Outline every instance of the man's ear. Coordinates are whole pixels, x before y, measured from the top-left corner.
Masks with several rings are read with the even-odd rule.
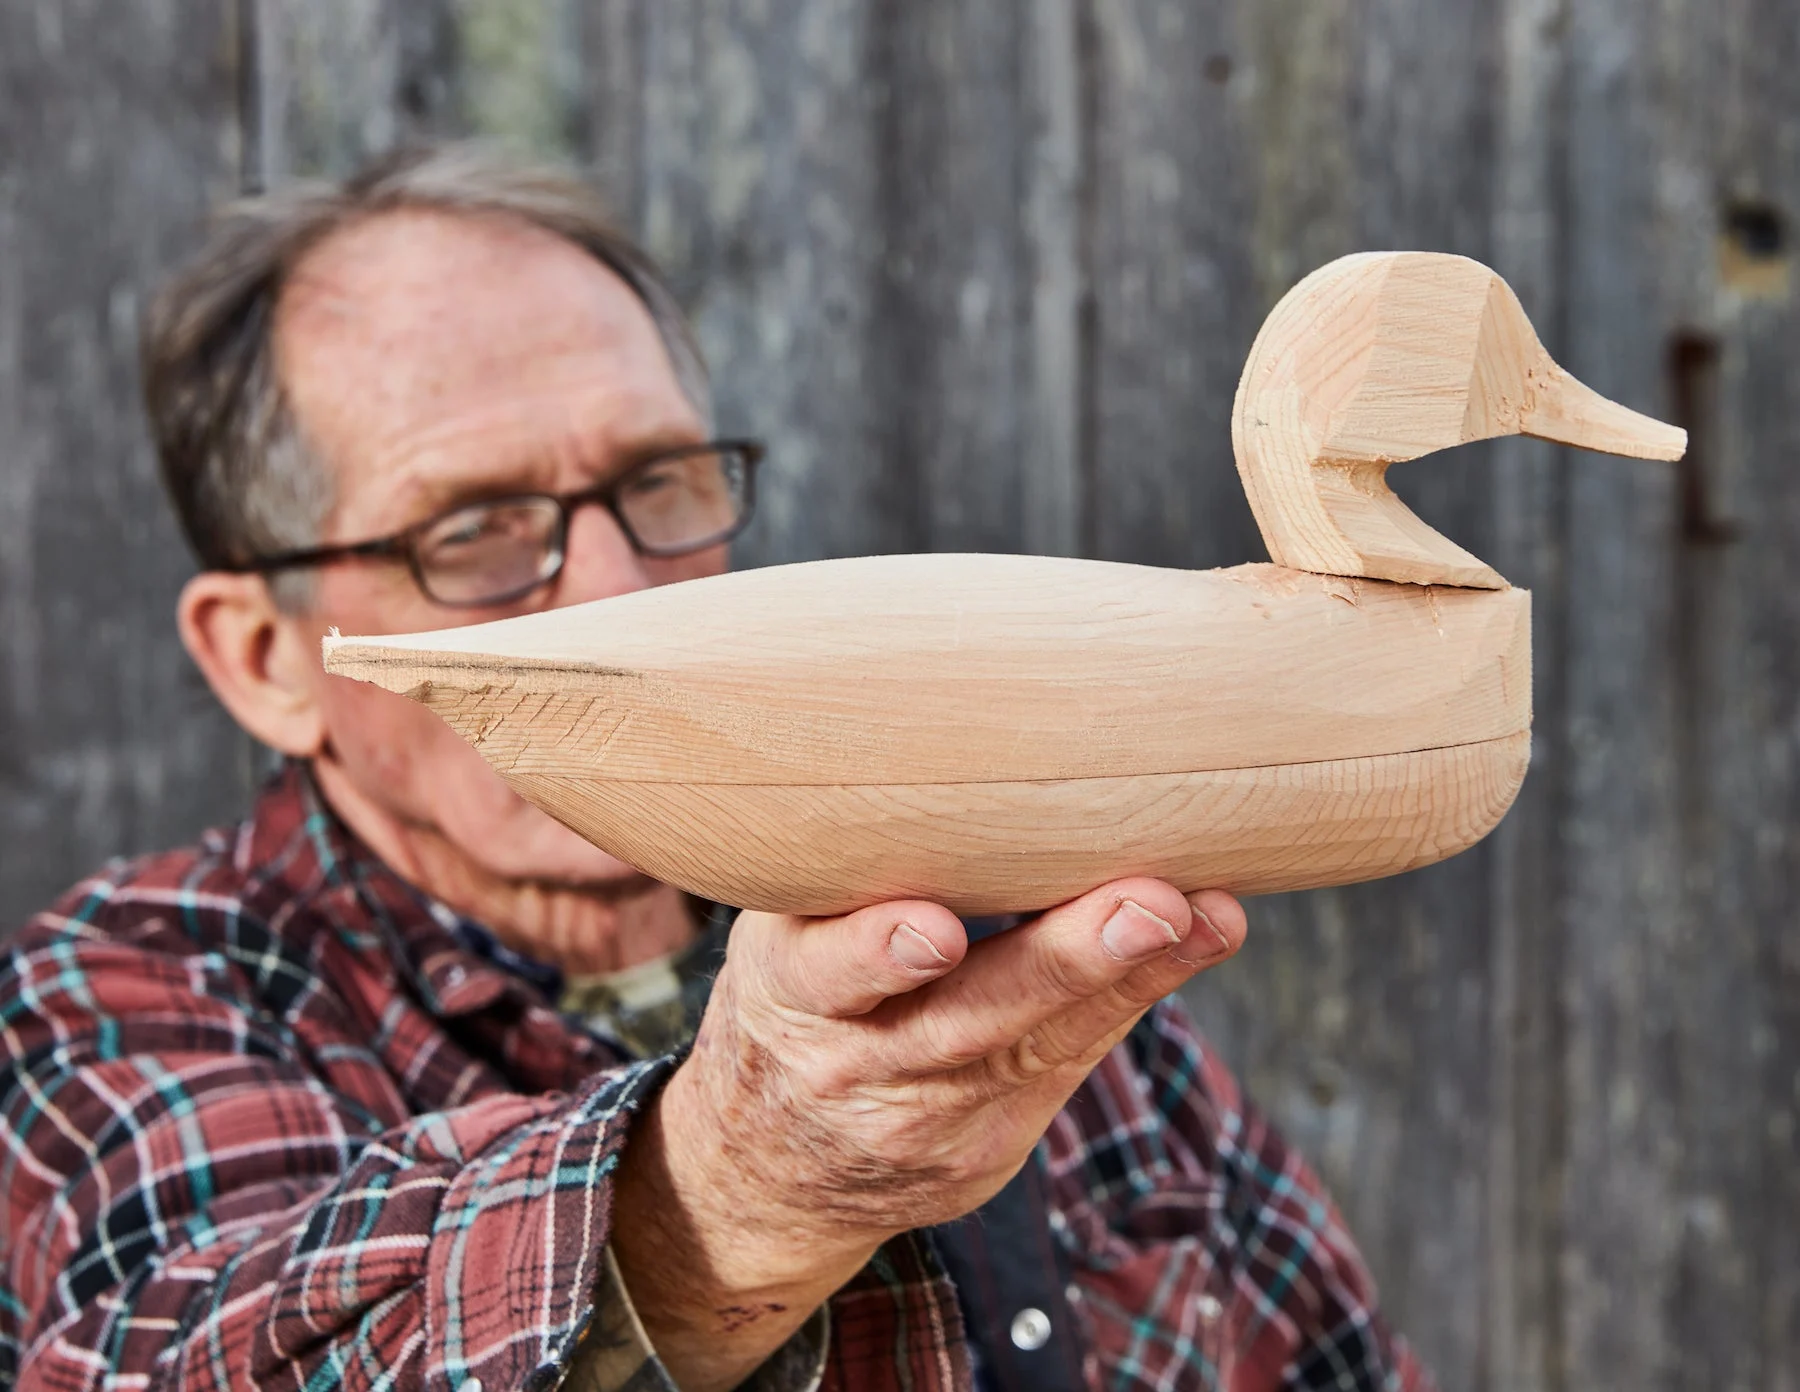
[[[323,675],[315,626],[302,616],[282,612],[262,576],[206,571],[185,584],[176,607],[181,640],[221,702],[244,729],[265,744],[288,756],[309,758],[319,753],[325,742],[325,722],[318,698]]]

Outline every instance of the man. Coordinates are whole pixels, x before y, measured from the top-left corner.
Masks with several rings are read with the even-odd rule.
[[[1414,1387],[1423,1377],[1373,1311],[1369,1280],[1314,1179],[1248,1106],[1166,995],[1241,944],[1245,919],[1230,896],[1130,878],[977,943],[943,907],[899,902],[827,922],[741,914],[723,951],[724,916],[608,857],[514,797],[471,750],[417,705],[322,673],[319,637],[461,624],[717,572],[747,512],[754,446],[711,443],[701,362],[662,284],[577,185],[450,150],[391,159],[340,189],[283,195],[238,209],[148,319],[146,397],[166,479],[203,568],[179,600],[181,639],[234,718],[290,761],[245,822],[187,850],[105,868],[18,935],[0,991],[9,1069],[0,1108],[8,1196],[0,1321],[20,1387],[89,1386],[107,1369],[151,1387],[730,1388],[1027,1386]]]

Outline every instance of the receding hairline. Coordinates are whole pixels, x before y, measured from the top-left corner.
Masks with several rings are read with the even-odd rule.
[[[201,249],[167,280],[146,308],[140,335],[140,377],[158,464],[185,533],[203,565],[233,570],[257,557],[314,545],[331,503],[325,471],[309,458],[283,394],[273,339],[275,312],[296,266],[314,249],[352,226],[405,211],[476,220],[503,218],[565,241],[619,278],[647,309],[677,385],[707,429],[713,416],[710,386],[701,347],[668,282],[647,252],[613,222],[596,190],[575,171],[519,164],[491,146],[464,144],[401,147],[340,182],[297,182],[220,208]],[[281,574],[272,583],[283,592],[304,587],[305,573]]]
[[[286,299],[295,285],[305,281],[317,263],[345,253],[346,247],[372,235],[400,236],[405,228],[456,229],[459,234],[472,230],[568,251],[572,259],[600,271],[612,282],[624,288],[640,304],[644,303],[642,294],[624,274],[569,235],[511,210],[406,203],[351,211],[320,230],[319,234],[297,249],[282,272],[278,298]]]
[[[625,416],[650,429],[635,448],[702,437],[709,423],[681,382],[652,312],[628,280],[569,239],[516,216],[449,209],[380,209],[335,228],[292,262],[274,300],[270,345],[275,375],[296,434],[332,495],[330,511],[320,519],[319,540],[329,540],[332,517],[356,490],[368,440],[419,439],[470,409],[505,409],[517,386],[531,391],[540,363],[570,353],[584,363],[597,348],[618,370],[601,369],[600,381],[631,381],[637,405]],[[456,497],[454,485],[440,495],[424,487],[424,506],[445,506]]]
[[[632,307],[652,347],[685,400],[688,394],[651,306],[630,279],[573,238],[508,210],[448,208],[431,205],[403,205],[357,212],[330,227],[291,259],[276,290],[270,333],[279,377],[287,387],[289,335],[318,310],[329,320],[334,300],[354,313],[364,306],[384,302],[403,305],[411,294],[455,312],[455,297],[445,293],[458,256],[472,256],[503,264],[509,273],[534,253],[561,260],[565,272],[598,273],[609,297]],[[410,285],[403,279],[416,264],[421,273]],[[407,249],[397,256],[396,242]]]

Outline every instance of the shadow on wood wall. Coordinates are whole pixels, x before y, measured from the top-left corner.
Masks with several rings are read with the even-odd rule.
[[[715,365],[723,424],[768,435],[775,452],[747,563],[905,549],[1041,550],[1202,567],[1260,555],[1229,457],[1228,409],[1244,350],[1277,294],[1312,267],[1347,250],[1410,246],[1478,256],[1512,280],[1556,356],[1599,390],[1690,427],[1694,454],[1681,469],[1566,454],[1515,441],[1404,469],[1397,482],[1426,517],[1537,595],[1537,742],[1528,789],[1501,832],[1471,855],[1398,881],[1257,904],[1245,959],[1195,993],[1218,1045],[1329,1177],[1401,1323],[1453,1388],[1791,1387],[1800,1355],[1800,936],[1793,928],[1800,807],[1800,594],[1790,563],[1800,544],[1800,330],[1789,273],[1800,193],[1800,29],[1786,0],[790,0],[132,0],[44,0],[0,7],[0,906],[11,923],[107,855],[172,844],[241,807],[259,764],[180,656],[169,612],[190,563],[161,504],[136,405],[132,343],[145,290],[192,246],[206,206],[241,189],[347,166],[410,135],[484,133],[590,166],[685,291]]]

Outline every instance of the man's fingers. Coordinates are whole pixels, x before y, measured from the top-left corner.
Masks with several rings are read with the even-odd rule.
[[[1230,894],[1208,890],[1188,897],[1195,920],[1183,944],[1137,967],[1111,988],[1043,1021],[1010,1047],[988,1056],[987,1062],[1001,1084],[1029,1079],[1072,1062],[1095,1063],[1146,1009],[1200,973],[1231,958],[1243,944],[1247,921],[1241,905]]]
[[[1143,965],[1166,958],[1172,952],[1197,952],[1207,960],[1223,951],[1216,941],[1188,946],[1196,916],[1183,896],[1166,882],[1136,877],[1103,887],[971,949],[967,963],[923,1001],[909,1028],[895,1034],[896,1062],[907,1069],[954,1068],[1010,1047],[1046,1021],[1078,1005],[1111,992]]]
[[[903,994],[944,975],[962,961],[968,946],[965,930],[955,915],[941,906],[921,901],[905,901],[874,906],[839,918],[809,919],[758,913],[741,914],[732,930],[730,950],[734,961],[756,978],[760,992],[777,1007],[804,1015],[843,1018],[865,1014],[891,996]]]
[[[1235,955],[1244,943],[1247,932],[1247,917],[1241,902],[1231,894],[1221,890],[1203,889],[1186,895],[1196,930],[1204,930],[1204,936],[1191,936],[1186,950],[1174,953],[1174,959],[1203,968],[1209,968]]]

